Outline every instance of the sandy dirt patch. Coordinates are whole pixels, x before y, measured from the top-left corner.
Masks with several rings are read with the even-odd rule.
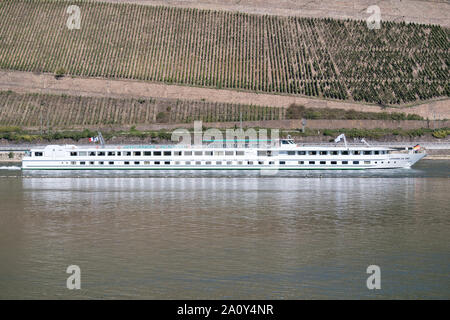
[[[365,20],[370,14],[367,13],[367,8],[372,5],[379,5],[381,12],[381,19],[388,21],[400,21],[430,24],[438,24],[446,27],[450,27],[450,20],[449,16],[450,8],[450,4],[448,1],[432,0],[380,0],[295,0],[177,0],[167,0],[163,1],[153,0],[98,0],[100,1],[116,3],[135,3],[149,5],[157,5],[216,10],[238,11],[247,13],[276,15],[287,16],[297,16],[319,18],[329,17],[339,19],[352,19]]]

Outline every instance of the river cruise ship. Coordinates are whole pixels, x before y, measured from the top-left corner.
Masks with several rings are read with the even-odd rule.
[[[259,145],[227,146],[223,145],[219,146],[204,145],[200,146],[164,145],[118,146],[96,145],[92,146],[58,145],[52,145],[27,151],[22,162],[22,168],[28,170],[102,170],[106,169],[121,170],[127,169],[142,170],[191,170],[195,169],[206,170],[244,170],[267,169],[290,170],[371,169],[409,168],[426,155],[418,146],[407,148],[401,150],[387,147],[371,146],[367,144],[338,146],[337,144],[308,146],[296,144],[292,139],[280,139],[276,147],[263,147]]]

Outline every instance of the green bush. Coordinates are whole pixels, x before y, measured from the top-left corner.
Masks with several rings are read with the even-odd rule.
[[[439,139],[443,139],[450,135],[450,129],[442,129],[438,130],[435,130],[432,132],[432,136]]]
[[[301,105],[291,104],[286,111],[286,119],[317,119],[340,120],[424,120],[422,117],[416,114],[409,114],[393,112],[392,113],[384,112],[376,113],[378,112],[361,112],[352,109],[348,110],[332,108],[307,108]]]
[[[156,122],[161,123],[165,123],[169,122],[169,113],[167,112],[159,112],[156,116]]]
[[[65,73],[66,75],[66,70],[63,68],[58,68],[55,72],[55,78],[59,79],[60,78],[64,77]]]
[[[12,126],[0,126],[0,133],[5,133],[16,132],[20,132],[21,130],[21,128],[20,127]]]

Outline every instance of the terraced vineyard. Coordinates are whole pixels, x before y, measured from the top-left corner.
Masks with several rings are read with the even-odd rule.
[[[449,47],[450,30],[439,26],[383,22],[380,30],[369,30],[364,21],[345,21],[291,17],[263,16],[226,12],[79,1],[23,0],[3,0],[0,4],[0,68],[39,72],[53,72],[63,70],[70,75],[131,79],[272,93],[295,94],[343,100],[363,101],[384,104],[399,104],[445,96],[450,96],[449,71],[450,58]],[[69,16],[66,11],[69,4],[80,6],[82,17],[80,30],[69,30],[65,24]]]
[[[162,123],[187,123],[196,120],[207,122],[239,121],[241,116],[243,121],[272,120],[285,119],[286,108],[265,107],[223,103],[215,103],[199,101],[164,99],[119,99],[99,97],[77,97],[61,95],[31,94],[20,94],[8,91],[0,92],[0,125],[7,126],[25,126],[29,127],[46,126],[63,128],[68,127],[92,125],[120,125]]]
[[[202,120],[204,123],[238,121],[242,118],[243,121],[281,120],[296,119],[347,119],[386,120],[424,120],[419,116],[415,114],[377,112],[360,112],[353,110],[348,110],[328,108],[306,108],[300,105],[293,104],[285,108],[224,103],[217,103],[202,101],[155,98],[137,99],[128,98],[123,99],[100,97],[89,97],[43,94],[26,94],[9,91],[0,91],[0,126],[35,127],[41,127],[64,128],[93,126],[103,127],[111,125],[122,125],[126,126],[142,124],[167,123],[191,123],[195,120]]]

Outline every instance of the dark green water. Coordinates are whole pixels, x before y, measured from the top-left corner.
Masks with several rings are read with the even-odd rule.
[[[450,298],[450,161],[421,161],[412,169],[360,171],[298,171],[282,172],[274,176],[261,176],[258,172],[228,171],[94,172],[30,172],[0,168],[0,298],[38,299],[49,298],[114,298],[137,299],[184,298],[201,299],[222,298],[229,299],[392,298]],[[374,264],[381,268],[381,290],[368,290],[366,286],[366,267]],[[81,290],[68,290],[66,286],[68,265],[78,265],[81,269]]]

